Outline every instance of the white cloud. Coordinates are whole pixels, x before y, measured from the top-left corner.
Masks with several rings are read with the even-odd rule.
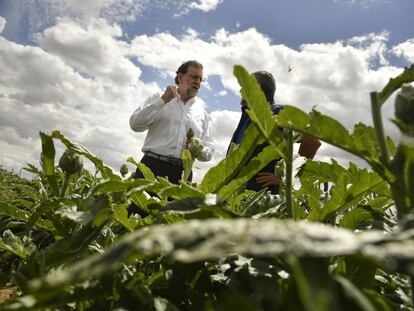
[[[380,2],[385,3],[390,3],[390,1],[388,0],[332,0],[337,3],[342,3],[354,5],[359,5],[362,7],[367,9],[370,8],[370,5],[376,3]]]
[[[198,0],[198,2],[191,2],[189,6],[192,9],[197,9],[206,12],[216,9],[216,8],[219,4],[223,2],[223,0]]]
[[[410,39],[405,42],[400,44],[393,48],[393,50],[392,50],[396,55],[400,57],[404,57],[408,62],[414,63],[414,38],[412,39]]]
[[[0,33],[2,33],[6,25],[6,19],[1,16],[0,17]]]
[[[116,39],[122,36],[122,31],[118,25],[109,25],[106,20],[100,19],[93,20],[88,26],[84,27],[72,20],[64,19],[60,19],[56,25],[45,30],[41,35],[37,36],[40,47],[52,54],[59,56],[64,62],[77,70],[81,71],[89,76],[101,79],[109,84],[114,83],[118,85],[136,84],[135,83],[142,72],[129,59],[125,57],[128,53],[128,45],[124,42]]]
[[[20,45],[7,40],[0,36],[0,66],[2,70],[0,77],[0,140],[2,147],[0,151],[0,162],[8,167],[21,168],[27,162],[37,164],[40,150],[39,130],[48,133],[57,128],[70,139],[84,145],[108,164],[117,169],[129,156],[140,157],[144,135],[133,133],[129,128],[128,121],[130,115],[142,100],[160,89],[154,84],[145,84],[138,80],[140,69],[132,64],[125,54],[122,42],[118,42],[111,31],[104,27],[100,33],[96,28],[80,28],[73,25],[73,31],[62,38],[65,48],[61,50],[56,48],[59,31],[69,26],[61,23],[42,34],[41,42],[53,50],[53,54],[38,47]],[[113,64],[128,64],[124,67],[125,73],[132,72],[129,78],[117,78],[115,72],[119,69]],[[95,54],[92,46],[85,46],[81,40],[85,37],[93,40],[100,51]],[[80,49],[95,56],[95,62],[77,57]],[[62,144],[57,144],[59,151],[63,150]]]
[[[70,18],[87,25],[91,19],[99,18],[103,18],[112,23],[132,22],[140,18],[147,12],[153,10],[164,10],[169,12],[173,15],[182,15],[188,13],[195,8],[204,11],[208,11],[214,9],[222,0],[201,0],[197,2],[190,0],[12,0],[8,5],[8,14],[11,14],[10,23],[10,29],[19,29],[23,23],[33,33],[41,31],[55,23],[58,18]]]
[[[225,90],[223,90],[219,92],[218,95],[219,96],[226,96],[227,95],[227,91]]]

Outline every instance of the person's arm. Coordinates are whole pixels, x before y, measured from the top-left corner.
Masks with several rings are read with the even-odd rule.
[[[211,136],[211,119],[207,113],[205,113],[205,119],[203,127],[203,133],[201,139],[202,142],[204,146],[200,154],[197,158],[200,161],[205,162],[210,160],[211,159],[214,152],[215,148],[212,137]]]
[[[159,112],[161,111],[164,106],[176,96],[175,86],[168,86],[165,91],[163,95],[156,94],[150,97],[141,105],[137,108],[130,118],[129,122],[131,129],[137,132],[142,132],[148,129],[151,123],[155,121]]]
[[[309,159],[313,159],[317,151],[321,145],[320,141],[317,139],[313,137],[306,135],[305,135],[300,142],[299,152],[299,155],[305,157]]]

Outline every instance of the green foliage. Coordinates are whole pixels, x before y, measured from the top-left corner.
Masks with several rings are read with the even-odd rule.
[[[40,133],[42,145],[41,168],[30,165],[25,169],[34,175],[33,181],[24,180],[0,168],[0,249],[1,283],[18,287],[18,292],[2,305],[2,310],[31,310],[46,309],[69,310],[298,310],[412,310],[412,280],[414,268],[414,203],[414,151],[407,121],[397,115],[396,121],[405,135],[397,146],[383,135],[379,110],[384,101],[404,83],[414,80],[411,67],[389,83],[382,92],[372,95],[376,127],[358,124],[351,133],[337,121],[314,110],[308,114],[292,106],[285,107],[277,117],[273,115],[255,79],[242,66],[235,66],[234,73],[239,82],[252,121],[240,146],[228,157],[209,170],[197,187],[185,182],[186,178],[177,185],[153,174],[149,168],[130,157],[126,161],[137,166],[145,178],[136,180],[119,176],[88,150],[72,142],[56,130],[51,135]],[[371,169],[361,169],[350,163],[347,169],[333,160],[329,163],[308,160],[295,174],[292,144],[298,133],[310,135],[356,155],[371,165]],[[279,169],[283,171],[280,195],[273,195],[265,191],[244,191],[244,184],[264,166],[276,158],[281,158]],[[62,142],[70,152],[86,158],[95,165],[96,171],[92,173],[84,169],[69,175],[56,166],[54,140]],[[133,202],[149,216],[128,215],[127,208]],[[265,142],[269,144],[259,155],[251,157],[256,146]],[[184,160],[193,161],[191,154],[186,154]]]

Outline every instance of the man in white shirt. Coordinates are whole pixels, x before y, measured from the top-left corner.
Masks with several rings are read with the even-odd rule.
[[[130,126],[132,130],[139,132],[148,131],[142,150],[145,156],[140,161],[148,166],[156,176],[167,177],[171,182],[176,183],[181,179],[183,168],[181,160],[181,155],[188,143],[186,136],[187,131],[191,128],[194,132],[194,138],[200,138],[204,146],[197,159],[201,161],[209,161],[214,151],[214,147],[210,132],[210,118],[204,109],[201,102],[197,97],[203,78],[203,66],[194,59],[181,64],[176,73],[175,84],[167,86],[162,96],[156,94],[150,97],[141,105],[135,111],[130,118]],[[134,178],[143,178],[142,174],[138,169]]]

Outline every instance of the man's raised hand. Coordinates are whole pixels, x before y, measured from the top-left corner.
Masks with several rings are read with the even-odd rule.
[[[166,104],[171,101],[175,96],[176,98],[176,86],[174,85],[168,85],[165,90],[163,96],[162,94],[161,98],[164,102]]]

